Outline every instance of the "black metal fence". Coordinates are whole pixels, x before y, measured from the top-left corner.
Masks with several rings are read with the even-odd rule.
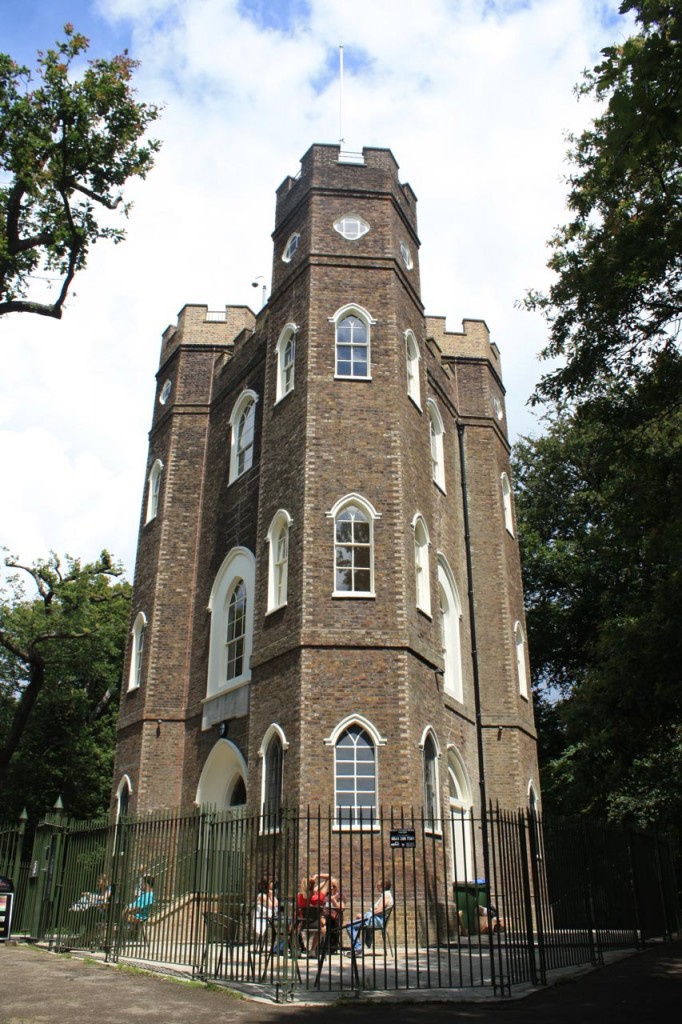
[[[238,985],[265,985],[279,997],[305,986],[331,990],[487,987],[502,995],[521,983],[544,984],[550,970],[579,963],[599,963],[608,949],[640,947],[651,936],[668,936],[680,928],[671,850],[660,838],[585,821],[541,821],[527,812],[510,813],[490,808],[484,819],[460,812],[438,822],[394,808],[354,829],[339,827],[332,814],[317,810],[283,810],[276,829],[266,817],[248,817],[240,808],[218,814],[199,811],[100,822],[70,822],[55,813],[37,825],[31,856],[20,868],[14,930],[49,942],[53,948],[101,949],[107,957],[175,965],[197,976]],[[17,870],[17,839],[7,839],[10,829],[0,829],[0,855]]]

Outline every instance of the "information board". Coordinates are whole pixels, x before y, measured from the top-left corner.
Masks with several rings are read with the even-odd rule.
[[[10,936],[13,902],[14,894],[9,892],[0,892],[0,942],[7,941]]]

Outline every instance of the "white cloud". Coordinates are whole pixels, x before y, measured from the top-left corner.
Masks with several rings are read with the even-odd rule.
[[[589,105],[575,100],[571,87],[625,23],[611,23],[618,0],[538,0],[521,3],[479,0],[422,0],[417,14],[413,0],[313,0],[288,6],[299,16],[296,31],[281,33],[246,17],[250,0],[100,0],[88,8],[109,18],[119,37],[127,30],[132,55],[143,62],[136,78],[140,98],[166,105],[157,130],[164,144],[152,175],[129,190],[135,202],[124,245],[98,245],[61,323],[13,315],[0,323],[3,369],[0,381],[0,440],[7,473],[0,515],[0,540],[27,560],[55,548],[90,558],[106,545],[132,569],[161,332],[186,302],[260,305],[250,281],[258,274],[270,275],[275,189],[313,142],[336,142],[339,130],[339,91],[334,67],[340,42],[345,46],[344,133],[348,147],[389,146],[419,198],[422,294],[428,313],[445,316],[456,331],[463,316],[485,318],[502,353],[512,432],[534,426],[523,406],[542,369],[534,358],[545,342],[542,322],[513,308],[526,288],[547,283],[545,241],[564,216],[565,130],[579,130],[591,114]],[[70,2],[63,9],[79,27]]]

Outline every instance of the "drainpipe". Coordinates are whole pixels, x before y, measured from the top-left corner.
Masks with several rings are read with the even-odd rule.
[[[484,872],[488,891],[487,901],[489,905],[491,879],[490,872],[489,838],[482,725],[479,670],[476,631],[475,606],[468,501],[465,450],[464,436],[465,432],[465,424],[458,422],[457,427],[459,446],[463,515],[466,557],[468,603],[469,607],[475,710],[475,716],[481,808],[481,822]],[[489,926],[488,935],[493,986],[495,986],[492,932]]]

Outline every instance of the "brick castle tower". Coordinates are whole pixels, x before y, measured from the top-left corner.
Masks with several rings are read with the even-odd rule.
[[[539,799],[536,741],[529,687],[520,568],[509,478],[509,453],[499,352],[482,320],[464,320],[462,332],[447,332],[444,318],[424,316],[421,297],[415,194],[398,179],[398,166],[389,150],[369,148],[351,159],[336,146],[315,145],[304,155],[299,176],[286,178],[277,191],[271,298],[257,316],[248,307],[228,307],[219,313],[189,304],[163,335],[138,545],[130,647],[124,676],[114,783],[115,806],[132,812],[210,802],[220,808],[244,804],[276,825],[280,802],[330,805],[338,823],[352,825],[391,805],[422,807],[433,822],[480,803],[482,793],[511,809]]]

